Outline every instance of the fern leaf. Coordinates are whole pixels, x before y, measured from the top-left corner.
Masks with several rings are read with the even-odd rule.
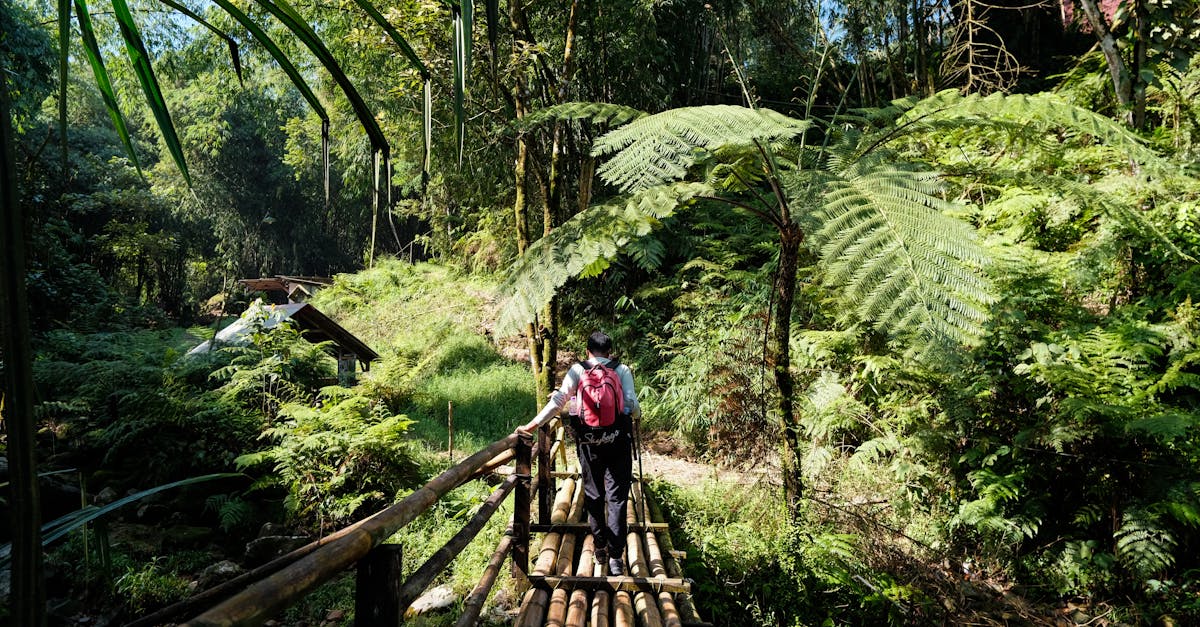
[[[1181,412],[1164,412],[1155,415],[1139,418],[1132,420],[1125,425],[1126,431],[1133,433],[1141,433],[1170,440],[1178,438],[1188,434],[1196,423],[1194,414]]]
[[[1177,544],[1173,535],[1165,528],[1159,524],[1157,517],[1147,512],[1135,510],[1129,512],[1124,516],[1121,527],[1114,535],[1117,556],[1124,565],[1141,577],[1148,577],[1169,567],[1175,562],[1173,552]]]
[[[887,333],[919,331],[929,336],[947,338],[966,344],[977,342],[987,317],[986,306],[994,301],[989,283],[981,272],[989,258],[975,240],[974,233],[967,225],[943,213],[953,207],[938,196],[937,173],[908,171],[878,159],[866,159],[847,168],[842,178],[830,184],[822,206],[813,216],[821,224],[812,237],[828,270],[824,282],[838,293],[840,302],[856,317]]]
[[[1031,130],[1047,130],[1053,128],[1090,136],[1105,144],[1125,151],[1132,158],[1142,163],[1162,164],[1163,160],[1136,135],[1119,123],[1107,117],[1071,104],[1058,95],[1043,93],[1030,95],[997,93],[984,97],[976,95],[963,96],[955,90],[945,90],[918,103],[898,122],[927,123],[948,119],[960,126],[973,122],[980,125],[1021,123]]]
[[[521,128],[529,128],[548,121],[563,120],[584,120],[594,123],[616,127],[647,116],[646,112],[633,108],[614,104],[590,102],[569,102],[538,110],[523,118],[520,122]]]
[[[725,105],[675,109],[641,118],[601,136],[592,147],[593,156],[615,155],[597,170],[603,179],[624,192],[637,191],[684,178],[696,160],[696,149],[715,150],[725,146],[747,146],[758,142],[792,138],[810,127],[811,123],[791,118],[770,110],[758,110]]]
[[[645,236],[657,227],[680,206],[699,196],[713,192],[709,186],[697,183],[678,183],[649,189],[623,196],[581,212],[532,245],[510,269],[501,290],[508,299],[498,318],[497,333],[510,336],[520,331],[570,278],[600,271],[634,240]]]

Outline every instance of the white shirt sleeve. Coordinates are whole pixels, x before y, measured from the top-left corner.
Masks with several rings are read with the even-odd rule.
[[[574,395],[577,390],[583,374],[583,367],[578,363],[572,365],[564,377],[563,381],[559,389],[552,393],[546,407],[554,406],[559,411]]]
[[[631,369],[626,364],[620,364],[616,370],[621,382],[624,399],[624,405],[627,411],[636,418],[641,416],[641,412],[640,407],[636,393]]]

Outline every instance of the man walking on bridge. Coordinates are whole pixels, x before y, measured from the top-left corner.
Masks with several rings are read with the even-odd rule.
[[[558,411],[572,399],[571,423],[575,436],[584,494],[584,504],[594,542],[596,563],[613,575],[625,574],[621,558],[625,551],[627,531],[626,515],[632,475],[633,421],[641,415],[630,367],[611,358],[613,347],[612,339],[605,333],[597,331],[590,336],[587,342],[588,359],[573,365],[566,374],[560,388],[552,394],[546,408],[553,406]]]

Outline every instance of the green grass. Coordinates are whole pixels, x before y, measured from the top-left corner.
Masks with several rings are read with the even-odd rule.
[[[534,415],[533,381],[527,367],[504,359],[484,334],[495,314],[496,285],[483,277],[461,275],[446,267],[425,263],[412,265],[392,259],[381,260],[375,268],[351,275],[338,275],[333,286],[319,292],[311,302],[377,351],[382,357],[361,380],[368,394],[389,404],[392,409],[416,421],[411,432],[434,451],[445,451],[448,444],[447,408],[454,403],[455,455],[467,454],[505,436]]]

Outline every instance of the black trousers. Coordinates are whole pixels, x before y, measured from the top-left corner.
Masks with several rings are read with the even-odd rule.
[[[581,476],[584,493],[584,506],[597,551],[606,549],[610,557],[621,557],[626,546],[627,524],[627,507],[632,475],[632,454],[631,439],[627,430],[610,442],[603,442],[603,438],[591,438],[602,443],[586,443],[588,430],[585,426],[584,433],[577,432],[577,452],[581,468]]]

